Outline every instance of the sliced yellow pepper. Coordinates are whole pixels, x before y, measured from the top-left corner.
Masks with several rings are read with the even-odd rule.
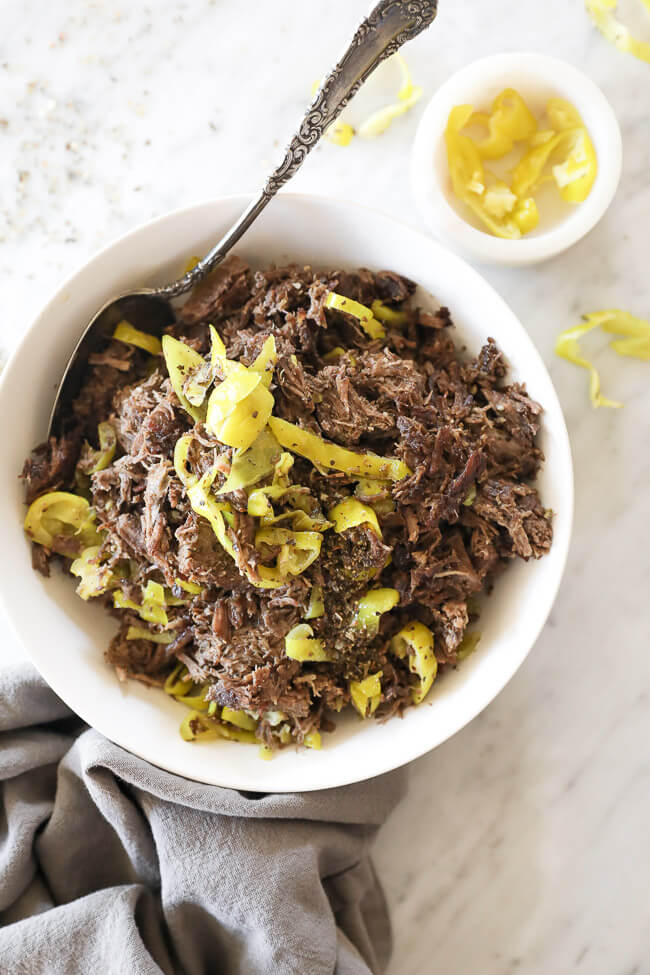
[[[650,361],[650,322],[636,317],[625,311],[618,309],[612,309],[591,313],[585,316],[586,320],[598,326],[607,333],[624,336],[624,338],[611,342],[610,346],[618,355],[634,357],[646,361]]]
[[[614,16],[618,6],[618,0],[586,0],[586,8],[595,24],[607,40],[623,52],[630,53],[646,63],[650,63],[650,43],[638,39],[632,35],[628,28]],[[647,0],[643,0],[646,7],[650,10],[650,5]]]
[[[249,368],[252,370],[258,372],[262,375],[262,381],[267,390],[270,386],[272,381],[274,368],[277,360],[277,355],[276,344],[274,336],[270,335],[265,341],[260,352]]]
[[[623,404],[606,398],[600,393],[600,377],[598,372],[590,361],[584,358],[581,354],[578,339],[595,328],[596,324],[590,324],[576,326],[561,333],[556,342],[555,351],[557,355],[576,365],[587,370],[590,374],[589,391],[590,400],[594,409],[603,406],[613,408],[621,408]]]
[[[211,338],[211,364],[214,375],[221,374],[225,376],[232,371],[240,371],[245,368],[242,364],[227,359],[225,344],[212,324],[208,326]]]
[[[259,373],[262,378],[262,383],[267,390],[270,386],[273,376],[273,372],[277,359],[277,353],[275,337],[271,335],[267,337],[258,355],[251,365],[247,367],[242,363],[227,358],[225,344],[212,324],[209,328],[211,337],[211,369],[214,376],[222,375],[226,378],[237,374],[244,375],[252,373]]]
[[[303,744],[307,747],[316,750],[320,750],[322,747],[322,740],[320,732],[315,730],[310,732],[304,737]]]
[[[327,442],[318,436],[287,421],[271,416],[268,422],[273,433],[282,446],[306,458],[319,469],[325,471],[339,470],[345,473],[369,478],[399,481],[411,475],[411,471],[406,464],[396,458],[384,458],[371,454],[361,454]]]
[[[396,53],[391,58],[399,67],[401,75],[401,82],[397,94],[397,102],[388,105],[371,114],[360,126],[358,132],[362,137],[369,138],[381,135],[390,125],[393,120],[406,112],[415,105],[422,95],[422,88],[413,84],[408,67],[404,59],[400,54]],[[355,129],[348,123],[338,118],[325,129],[324,137],[329,141],[340,146],[348,146],[355,135]],[[322,83],[322,79],[313,83],[311,91],[313,97]]]
[[[535,143],[521,158],[512,170],[511,188],[515,196],[522,198],[537,188],[541,184],[543,171],[553,152],[564,137],[561,133],[554,133],[542,142]]]
[[[346,351],[342,346],[336,346],[328,352],[323,356],[323,360],[329,364],[337,362],[345,353]]]
[[[469,121],[473,112],[473,105],[458,105],[451,110],[445,132],[448,164],[453,190],[457,197],[464,202],[488,229],[497,236],[509,239],[518,239],[521,235],[521,230],[512,218],[507,215],[497,218],[486,208],[485,195],[487,188],[486,176],[476,144],[467,136],[460,133]]]
[[[594,409],[601,406],[620,408],[623,404],[603,397],[600,391],[600,375],[591,362],[582,356],[578,339],[599,326],[607,333],[624,336],[610,343],[610,347],[619,355],[637,358],[641,360],[650,361],[650,322],[637,318],[629,313],[618,309],[610,309],[584,315],[585,324],[576,326],[563,332],[558,336],[555,347],[556,354],[570,362],[587,370],[590,375],[589,396]]]
[[[235,452],[231,465],[231,469],[226,480],[217,493],[222,494],[249,487],[255,484],[272,473],[281,451],[280,445],[269,429],[264,429],[247,450]]]
[[[400,599],[398,591],[392,588],[380,588],[366,593],[359,601],[353,626],[364,630],[370,639],[378,634],[381,615],[391,610],[399,603]]]
[[[196,267],[199,263],[201,259],[199,256],[194,255],[189,257],[187,261],[183,267],[183,275],[187,274]]]
[[[175,697],[177,701],[194,710],[210,714],[209,707],[209,703],[205,698],[205,694],[207,689],[207,685],[200,685],[197,692]]]
[[[98,428],[99,449],[95,451],[86,440],[82,449],[79,467],[83,472],[91,475],[107,468],[114,458],[117,442],[116,433],[112,425],[107,422],[100,422]]]
[[[194,511],[209,522],[217,539],[223,548],[233,560],[238,561],[232,540],[228,534],[227,521],[232,518],[232,510],[229,504],[216,501],[210,490],[217,473],[216,469],[208,471],[199,479],[190,471],[187,459],[188,446],[192,439],[191,435],[185,435],[177,441],[174,456],[174,466],[186,489],[189,501]],[[266,579],[257,579],[253,573],[247,570],[246,574],[251,583],[260,588],[276,588],[285,584],[286,580],[280,579],[278,574],[268,573]]]
[[[385,481],[363,478],[358,481],[354,493],[361,501],[371,505],[375,512],[381,515],[385,515],[395,511],[395,504],[392,498],[390,483]]]
[[[299,575],[320,555],[321,534],[311,531],[291,531],[279,528],[264,528],[256,533],[256,545],[281,546],[275,566],[259,566],[256,574],[251,570],[246,569],[246,574],[251,584],[259,588],[277,588],[287,584],[288,575]],[[232,508],[226,503],[216,501],[210,490],[217,473],[216,469],[208,471],[199,479],[192,473],[187,455],[193,437],[188,433],[177,441],[174,454],[174,467],[187,492],[188,498],[195,512],[208,520],[219,542],[232,559],[237,562],[235,549],[227,529],[227,521],[232,518]],[[255,494],[267,489],[259,489]]]
[[[407,312],[400,310],[391,308],[376,298],[371,305],[371,310],[372,314],[377,320],[389,325],[397,327],[404,325],[407,320]]]
[[[544,180],[544,168],[553,155],[561,153],[564,158],[552,167],[552,174],[564,201],[575,203],[584,201],[590,193],[597,174],[597,160],[595,150],[580,115],[570,103],[562,99],[554,98],[549,100],[546,110],[554,129],[545,131],[543,140],[534,145],[518,162],[512,173],[512,191],[521,198],[538,187]]]
[[[208,684],[196,685],[190,677],[184,665],[179,664],[166,679],[163,689],[166,693],[174,697],[178,702],[195,711],[207,712],[210,717],[216,710],[216,702],[208,702],[205,698]],[[165,644],[173,640],[172,634],[151,634],[146,630],[135,627],[129,627],[127,634],[127,639],[148,639],[154,642]],[[133,632],[133,636],[128,635]]]
[[[534,198],[530,197],[518,201],[512,213],[513,220],[519,228],[522,234],[530,232],[538,225],[540,217],[538,208]]]
[[[493,101],[490,115],[483,113],[474,113],[468,122],[481,122],[488,130],[488,136],[483,140],[475,144],[481,158],[497,159],[502,157],[512,150],[516,142],[529,139],[537,130],[537,122],[519,93],[511,87],[500,92]]]
[[[373,509],[354,498],[346,498],[331,508],[327,516],[333,523],[335,533],[341,533],[356,527],[367,524],[379,538],[382,538],[382,532],[376,514]]]
[[[101,564],[99,558],[100,546],[96,545],[84,549],[77,559],[73,561],[70,567],[70,572],[81,580],[77,587],[76,592],[85,600],[105,594],[113,581],[113,575],[108,566]]]
[[[309,624],[302,623],[293,627],[285,637],[285,653],[289,658],[302,662],[327,662],[331,659],[323,645],[321,640],[314,637],[313,630]]]
[[[375,319],[371,309],[359,302],[335,292],[329,292],[324,303],[324,307],[348,314],[357,319],[363,330],[373,339],[385,337],[385,330],[380,322]]]
[[[381,699],[381,679],[383,673],[380,669],[377,673],[370,675],[361,681],[350,681],[349,687],[351,702],[362,718],[370,717],[377,708]]]
[[[155,633],[143,627],[129,626],[127,629],[126,640],[144,640],[163,645],[168,645],[173,641],[174,637],[172,633]]]
[[[326,138],[332,143],[343,147],[348,146],[352,140],[355,134],[355,130],[350,124],[345,122],[338,118],[328,127],[325,133]]]
[[[255,733],[256,732],[240,729],[229,724],[213,722],[216,724],[217,734],[220,737],[236,741],[240,743],[253,744],[258,744],[258,740]]]
[[[561,195],[566,202],[575,203],[583,202],[590,193],[597,174],[597,161],[594,147],[585,127],[569,130],[561,134],[566,135],[566,155],[563,161],[552,166],[552,174]]]
[[[546,104],[546,114],[551,124],[551,128],[557,132],[584,127],[584,123],[579,113],[573,105],[567,100],[557,97],[551,97]]]
[[[465,135],[461,135],[461,130],[467,125],[473,113],[473,105],[464,104],[453,107],[449,115],[445,135],[449,170],[453,189],[457,196],[462,200],[468,191],[480,196],[485,189],[485,176],[483,164],[477,148],[472,139]]]
[[[266,545],[274,547],[280,546],[275,567],[259,566],[258,571],[261,579],[268,582],[282,580],[279,584],[285,584],[289,575],[299,575],[315,561],[320,554],[322,539],[320,532],[304,531],[293,531],[281,528],[262,528],[256,532],[255,543],[256,548]]]
[[[409,661],[409,670],[419,678],[419,684],[417,688],[412,688],[411,694],[414,704],[419,704],[424,700],[434,681],[437,673],[437,662],[434,652],[434,636],[430,629],[418,621],[414,621],[403,627],[391,642],[391,650],[394,655],[402,659],[408,655]]]
[[[235,559],[234,547],[227,533],[224,513],[233,514],[230,505],[224,502],[217,502],[211,493],[212,484],[218,473],[216,469],[208,471],[199,479],[192,471],[189,462],[189,448],[193,440],[192,434],[184,434],[176,443],[174,453],[174,467],[177,474],[186,489],[192,507],[195,512],[209,521],[221,545],[231,557]]]
[[[493,217],[499,220],[502,219],[513,212],[517,204],[517,197],[512,191],[508,185],[503,181],[496,179],[488,185],[482,195],[483,204],[487,212]]]
[[[244,730],[253,731],[257,728],[258,722],[250,715],[244,711],[239,710],[235,710],[226,706],[222,708],[221,719]]]
[[[83,549],[101,544],[102,539],[95,526],[95,513],[86,499],[72,493],[55,491],[46,493],[38,498],[30,505],[25,518],[24,529],[29,538],[51,550],[70,555],[75,548],[78,555]]]
[[[465,633],[456,651],[456,660],[460,662],[472,654],[475,650],[480,640],[481,635],[479,631],[474,631]]]
[[[418,102],[422,95],[423,91],[418,85],[407,98],[378,110],[370,116],[359,126],[358,133],[362,138],[372,138],[383,134],[394,120],[408,111]]]
[[[183,589],[187,592],[193,595],[197,595],[203,592],[203,588],[201,585],[188,581],[183,580],[177,577],[174,581],[176,585]]]
[[[235,560],[234,546],[228,534],[226,525],[228,515],[232,516],[232,510],[229,504],[217,502],[211,494],[212,481],[216,475],[216,471],[210,471],[205,473],[198,482],[187,489],[188,497],[194,511],[209,521],[217,538],[224,549]]]
[[[180,734],[185,741],[208,740],[219,738],[226,738],[243,743],[254,744],[258,742],[254,732],[248,731],[224,724],[197,711],[189,711],[180,726]]]
[[[149,333],[144,332],[135,328],[127,320],[121,320],[115,328],[113,338],[128,344],[141,348],[146,351],[155,356],[160,355],[162,351],[161,342],[159,338]]]
[[[249,494],[247,509],[249,515],[260,518],[261,525],[265,527],[282,522],[290,522],[293,529],[297,531],[323,531],[332,526],[330,522],[324,519],[318,511],[314,512],[315,503],[304,486],[291,486],[288,475],[294,461],[292,456],[286,452],[281,454],[275,465],[273,483],[256,489]],[[276,515],[270,500],[282,500],[292,506],[289,510]]]
[[[476,498],[477,492],[476,484],[474,482],[470,487],[468,492],[465,498],[462,502],[464,506],[469,507],[473,504]]]
[[[421,98],[423,91],[421,87],[413,85],[408,67],[404,59],[400,54],[396,53],[392,58],[399,66],[402,76],[401,84],[397,94],[398,101],[383,108],[370,115],[359,127],[359,135],[365,138],[380,136],[389,127],[393,120],[409,111]]]
[[[167,678],[163,686],[164,692],[175,697],[181,697],[187,694],[193,686],[193,682],[189,677],[186,667],[182,664],[178,664]]]
[[[512,89],[505,89],[494,101],[491,114],[474,113],[471,105],[457,105],[450,113],[445,134],[449,170],[454,194],[468,206],[483,225],[495,235],[509,239],[516,239],[533,230],[539,224],[539,212],[534,198],[528,195],[548,179],[554,178],[563,200],[573,203],[583,202],[590,192],[597,174],[597,162],[594,148],[580,115],[570,103],[560,98],[549,99],[546,111],[552,128],[538,131],[536,122],[520,95]],[[517,141],[525,141],[529,147],[513,168],[511,186],[483,168],[482,158],[498,159],[507,154]],[[461,131],[465,126],[478,121],[489,129],[489,137],[477,144]],[[554,162],[549,175],[545,171],[548,162]]]
[[[185,741],[208,740],[220,737],[218,723],[196,711],[192,710],[186,716],[181,723],[179,730],[181,736]]]
[[[166,365],[172,386],[182,406],[196,422],[202,422],[205,418],[206,413],[205,406],[194,406],[188,399],[184,391],[186,382],[195,374],[202,370],[205,365],[205,361],[201,355],[192,348],[169,335],[164,335],[162,341],[162,349]]]
[[[115,591],[113,595],[113,604],[115,608],[130,609],[135,611],[144,621],[165,626],[169,623],[166,611],[167,604],[163,585],[149,580],[142,592],[142,603],[139,604],[130,599],[120,590]]]
[[[254,517],[260,517],[263,524],[272,522],[274,515],[269,499],[279,500],[286,493],[290,486],[289,473],[295,460],[289,453],[283,452],[275,463],[272,484],[253,490],[249,495],[247,509],[248,514]]]
[[[222,443],[244,450],[251,446],[266,425],[274,404],[273,397],[262,381],[262,373],[246,370],[232,373],[218,386],[213,390],[208,401],[206,426]]]
[[[324,614],[324,605],[322,587],[319,585],[314,585],[311,590],[309,602],[307,610],[305,614],[305,619],[310,619],[322,617]]]

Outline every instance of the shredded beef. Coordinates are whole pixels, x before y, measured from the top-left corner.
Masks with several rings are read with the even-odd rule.
[[[185,323],[193,324],[209,319],[212,315],[225,312],[244,302],[248,298],[249,269],[245,262],[233,255],[228,257],[197,286],[192,295],[186,302],[182,310],[182,318]]]
[[[86,379],[62,435],[34,449],[23,471],[27,503],[52,490],[87,491],[103,536],[99,557],[112,573],[111,589],[100,596],[121,626],[107,653],[119,675],[159,686],[179,666],[212,704],[255,715],[259,741],[272,745],[300,742],[312,731],[333,729],[332,715],[350,703],[350,683],[381,671],[382,696],[375,715],[385,719],[411,705],[414,678],[407,659],[393,654],[390,641],[407,622],[416,620],[431,628],[440,672],[458,663],[477,596],[487,593],[512,558],[540,558],[552,545],[551,521],[532,482],[544,458],[538,444],[541,409],[521,384],[507,384],[507,362],[491,338],[472,360],[455,344],[449,309],[425,310],[414,306],[415,283],[393,271],[318,271],[293,265],[253,272],[243,260],[232,256],[196,287],[169,331],[208,359],[211,323],[226,342],[228,356],[250,366],[271,334],[278,351],[271,386],[275,414],[343,447],[403,460],[412,473],[397,482],[367,482],[335,470],[324,472],[297,455],[287,476],[292,491],[272,494],[270,529],[290,529],[297,510],[315,532],[322,525],[320,556],[298,575],[286,575],[278,588],[263,587],[264,574],[282,552],[281,542],[258,543],[259,517],[248,514],[249,486],[220,494],[235,453],[186,412],[173,389],[162,361],[152,372],[151,357],[135,347],[114,340],[91,358]],[[191,508],[186,479],[173,467],[176,442],[189,433],[188,465],[195,480],[211,472],[211,500],[227,513],[220,542],[211,522]],[[402,314],[397,324],[386,322],[384,339],[371,339],[357,319],[323,304],[331,289],[370,307],[375,300]],[[382,535],[367,521],[337,533],[326,520],[331,507],[355,494],[376,511]],[[296,661],[287,656],[284,642],[290,630],[306,619],[330,657],[327,662]],[[395,588],[400,604],[381,617],[374,633],[358,625],[358,601],[370,588]],[[109,465],[96,471],[97,424],[106,421],[116,430],[117,450]],[[56,552],[65,559],[79,554],[77,538],[56,536]],[[165,587],[164,613],[144,601],[151,582]],[[51,551],[35,544],[33,567],[47,576]],[[315,586],[322,591],[323,613],[309,613]],[[274,474],[268,473],[254,487],[269,486]],[[161,640],[142,639],[143,627]]]

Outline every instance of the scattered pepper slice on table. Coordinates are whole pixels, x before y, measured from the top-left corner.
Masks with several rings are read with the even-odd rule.
[[[586,0],[586,8],[595,24],[607,40],[623,52],[630,53],[641,60],[650,63],[650,43],[640,40],[632,35],[628,28],[614,16],[618,6],[618,0]],[[650,0],[642,0],[645,6],[650,10]]]
[[[611,342],[610,346],[618,355],[650,361],[650,322],[636,317],[620,309],[609,309],[584,315],[585,324],[579,325],[564,331],[556,338],[555,353],[570,362],[587,370],[590,375],[589,397],[594,408],[602,406],[619,409],[624,404],[605,398],[600,391],[600,376],[593,364],[582,356],[578,340],[584,335],[599,327],[606,332],[624,337]]]

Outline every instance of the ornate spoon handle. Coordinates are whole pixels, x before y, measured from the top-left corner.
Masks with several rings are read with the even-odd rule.
[[[220,263],[278,191],[296,172],[307,155],[320,139],[326,127],[336,119],[350,99],[377,66],[432,23],[437,13],[437,0],[382,0],[360,24],[343,56],[324,81],[287,148],[283,160],[268,178],[258,198],[252,202],[226,234],[193,269],[178,280],[153,292],[167,299],[183,294],[210,270]]]

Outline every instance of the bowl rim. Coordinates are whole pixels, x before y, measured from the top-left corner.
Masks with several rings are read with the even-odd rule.
[[[498,678],[478,702],[461,709],[446,731],[421,742],[411,735],[408,748],[404,748],[398,759],[374,760],[367,767],[305,783],[274,786],[268,791],[283,792],[323,790],[360,782],[407,764],[451,738],[484,710],[511,680],[536,642],[552,608],[565,570],[572,530],[574,506],[574,483],[572,457],[566,423],[556,390],[539,352],[516,315],[489,282],[475,269],[455,253],[408,222],[377,208],[320,194],[281,192],[280,199],[294,200],[298,205],[314,202],[329,209],[339,207],[348,214],[350,209],[363,210],[403,228],[455,264],[469,282],[477,284],[504,316],[515,324],[528,348],[528,353],[549,384],[545,409],[553,404],[556,422],[555,434],[564,462],[564,534],[553,541],[556,572],[547,588],[546,610],[539,614],[534,626],[527,632],[524,648],[508,666],[501,666]],[[0,402],[16,361],[32,333],[54,303],[70,289],[76,278],[113,250],[118,251],[126,241],[144,231],[193,213],[237,201],[243,209],[250,201],[250,194],[229,194],[175,209],[136,226],[114,240],[83,262],[56,288],[31,321],[10,356],[0,378]],[[105,729],[102,722],[94,720],[92,708],[70,703],[65,688],[53,687],[54,692],[88,724],[114,743],[135,755],[190,782],[202,781],[228,788],[251,789],[250,780],[231,775],[227,781],[201,780],[162,763],[135,748],[112,729]],[[38,671],[42,673],[41,665],[22,636],[4,587],[0,584],[0,608],[14,635]]]
[[[622,139],[620,127],[612,106],[599,86],[577,66],[563,59],[538,52],[504,52],[491,54],[468,63],[452,74],[437,90],[429,100],[420,119],[413,144],[410,165],[411,186],[416,205],[427,226],[443,241],[466,257],[484,263],[511,266],[527,265],[548,260],[574,245],[592,230],[606,212],[617,190],[622,170]],[[537,235],[517,240],[502,239],[476,228],[464,219],[450,203],[432,158],[443,136],[447,115],[453,105],[463,101],[462,90],[489,83],[495,76],[510,70],[526,71],[552,87],[571,88],[571,100],[584,116],[587,104],[593,108],[592,121],[588,128],[593,141],[607,145],[607,152],[598,154],[598,175],[589,197],[561,221]]]

